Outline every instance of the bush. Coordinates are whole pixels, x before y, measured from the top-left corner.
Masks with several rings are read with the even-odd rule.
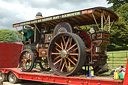
[[[12,30],[5,29],[1,29],[0,32],[0,42],[10,42],[8,43],[12,42],[16,42],[20,40],[19,39],[17,32]]]

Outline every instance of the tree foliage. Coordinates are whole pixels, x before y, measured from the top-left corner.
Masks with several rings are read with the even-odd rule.
[[[107,0],[108,2],[108,4],[113,4],[111,8],[111,10],[112,8],[115,12],[117,8],[126,3],[128,3],[128,0]]]
[[[128,37],[128,27],[125,22],[123,18],[121,17],[120,16],[118,22],[115,22],[112,27],[111,30],[110,36],[111,34],[110,43],[110,44],[108,48],[110,49],[108,50],[115,50],[128,49],[128,43],[127,45]]]
[[[0,32],[0,42],[15,42],[19,41],[19,39],[16,31],[5,29],[1,29]]]
[[[117,11],[116,12],[124,19],[126,24],[128,25],[128,3],[126,3],[124,4],[118,8],[117,7]]]
[[[112,28],[111,29],[111,37],[110,41],[109,50],[115,50],[128,49],[128,42],[127,44],[128,38],[128,3],[123,4],[122,6],[120,6],[117,8],[116,9],[115,13],[118,14],[119,18],[119,20],[113,24]],[[126,1],[124,0],[123,0],[121,1]],[[112,7],[111,7],[109,8],[114,8]]]

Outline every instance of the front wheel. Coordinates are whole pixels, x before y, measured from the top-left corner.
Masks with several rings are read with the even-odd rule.
[[[27,49],[23,51],[20,56],[19,63],[21,70],[21,71],[25,72],[29,72],[33,69],[35,60],[34,54],[31,50]]]
[[[51,68],[54,72],[58,75],[66,76],[74,74],[81,70],[82,66],[85,64],[86,56],[85,46],[84,43],[81,38],[77,35],[73,33],[60,33],[54,37],[49,46],[48,51],[48,61]]]

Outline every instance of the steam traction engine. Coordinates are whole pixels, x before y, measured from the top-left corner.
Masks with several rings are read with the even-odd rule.
[[[33,69],[34,63],[39,63],[40,67],[44,70],[48,70],[52,69],[57,75],[62,75],[66,76],[74,74],[81,70],[83,66],[89,65],[93,67],[96,73],[106,62],[107,56],[106,54],[107,50],[107,45],[109,44],[110,34],[110,30],[112,23],[110,22],[116,21],[118,18],[116,14],[106,8],[102,7],[96,7],[94,8],[88,9],[67,13],[58,15],[44,18],[37,19],[29,21],[14,24],[13,26],[16,27],[23,26],[23,30],[22,31],[24,35],[22,36],[22,40],[26,49],[22,51],[19,61],[20,66],[22,71],[30,71]],[[33,31],[33,33],[29,33],[25,32],[26,28]],[[85,26],[83,28],[87,30],[83,30],[81,26]],[[89,32],[88,30],[90,30],[90,34]]]

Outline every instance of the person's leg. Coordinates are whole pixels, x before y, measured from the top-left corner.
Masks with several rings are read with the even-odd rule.
[[[114,69],[110,74],[111,75],[113,75],[115,71]]]
[[[104,70],[102,70],[98,72],[98,74],[102,74],[103,73],[108,72],[108,69]]]

